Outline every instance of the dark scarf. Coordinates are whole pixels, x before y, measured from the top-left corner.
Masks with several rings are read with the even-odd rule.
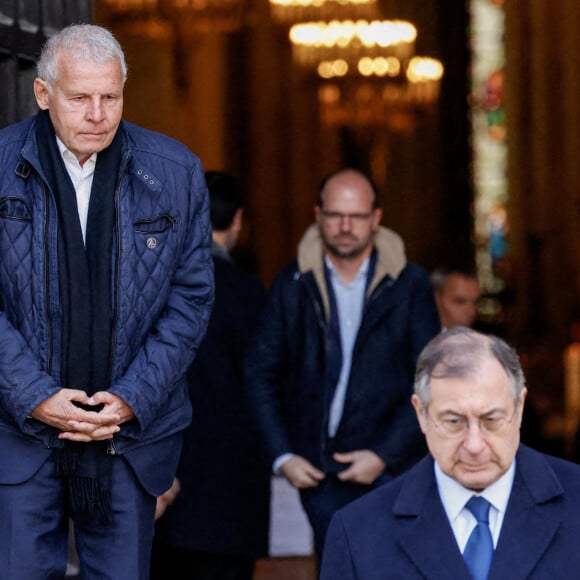
[[[114,228],[114,197],[121,157],[121,134],[119,130],[110,146],[98,154],[90,197],[85,248],[83,241],[74,187],[62,159],[48,112],[42,111],[38,114],[37,133],[40,160],[56,202],[58,214],[58,258],[60,297],[62,308],[62,342],[61,383],[63,387],[84,390],[90,395],[99,390],[106,390],[110,384],[111,312],[111,256]],[[57,450],[60,475],[67,481],[72,513],[85,513],[99,521],[107,520],[110,509],[110,492],[111,458],[106,452],[107,442],[78,443],[66,441],[63,449]]]

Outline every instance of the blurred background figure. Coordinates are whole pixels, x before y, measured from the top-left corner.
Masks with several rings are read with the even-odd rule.
[[[177,473],[178,481],[168,495],[159,497],[152,563],[152,580],[176,580],[180,578],[191,580],[252,580],[256,558],[268,555],[268,547],[271,471],[260,450],[260,443],[246,407],[242,383],[242,364],[244,353],[265,297],[265,291],[260,282],[236,264],[229,253],[237,243],[243,220],[241,185],[233,176],[220,171],[207,171],[206,178],[209,193],[213,238],[212,253],[215,269],[216,298],[207,333],[194,363],[187,372],[193,409],[193,421],[185,436],[184,447]]]
[[[478,305],[481,295],[480,285],[475,270],[458,268],[438,267],[431,272],[430,276],[434,291],[435,298],[443,331],[457,326],[463,326],[486,332],[485,324],[479,319]],[[541,418],[536,407],[536,403],[533,395],[529,398],[522,424],[521,433],[523,442],[538,449],[545,451],[545,443],[542,439],[541,430]]]
[[[424,443],[410,403],[416,357],[428,341],[441,330],[428,273],[422,267],[407,260],[403,240],[396,232],[381,225],[382,214],[376,185],[366,173],[347,167],[327,175],[319,186],[314,209],[315,222],[305,231],[295,260],[281,270],[271,288],[255,343],[245,360],[248,392],[266,443],[273,471],[282,474],[300,493],[301,502],[313,531],[315,554],[320,561],[327,527],[334,511],[408,469],[424,454]]]
[[[447,329],[456,326],[472,327],[476,322],[478,314],[478,304],[481,294],[480,284],[474,271],[462,269],[439,267],[432,272],[430,277],[433,285],[434,294],[441,322],[442,328]]]

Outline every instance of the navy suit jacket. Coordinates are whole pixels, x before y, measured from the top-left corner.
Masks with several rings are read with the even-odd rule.
[[[443,507],[436,485],[432,456],[428,455],[407,473],[336,512],[329,528],[322,563],[320,580],[380,580],[393,579],[469,580],[469,575]],[[580,577],[580,466],[533,450],[521,444],[517,454],[515,479],[489,574],[489,580],[517,580],[526,579],[549,580],[570,580]]]

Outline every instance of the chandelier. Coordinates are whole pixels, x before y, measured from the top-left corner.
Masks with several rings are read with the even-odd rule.
[[[129,26],[147,36],[171,36],[175,30],[179,28],[180,34],[193,35],[214,30],[228,32],[236,30],[243,26],[247,8],[248,0],[101,0],[106,9],[106,16],[108,20],[115,21],[122,20]]]
[[[285,24],[322,20],[327,21],[342,17],[357,19],[372,19],[378,17],[380,11],[378,0],[269,0],[271,16],[276,21]]]
[[[310,22],[297,24],[291,27],[289,34],[294,59],[301,65],[312,66],[324,61],[343,60],[353,64],[363,57],[395,57],[400,60],[410,58],[414,51],[414,44],[417,34],[415,27],[409,22],[397,20],[385,21],[348,20],[344,21],[333,20],[329,22]]]
[[[113,28],[118,24],[135,36],[170,43],[172,47],[174,80],[178,96],[182,101],[187,99],[190,83],[190,76],[188,70],[188,60],[197,40],[206,33],[214,31],[227,33],[241,29],[248,20],[250,0],[98,0],[103,8],[102,16],[105,23]]]
[[[438,100],[443,69],[443,65],[436,59],[414,55],[417,30],[411,23],[399,20],[371,21],[349,21],[313,22],[297,24],[290,29],[289,36],[292,46],[293,57],[299,65],[316,71],[319,82],[318,98],[321,122],[326,126],[333,127],[348,126],[357,129],[380,127],[395,132],[406,132],[412,129],[423,113],[427,112]]]
[[[346,67],[346,63],[321,63],[322,76],[326,75],[319,88],[318,93],[321,120],[324,125],[330,127],[350,126],[356,128],[380,127],[395,132],[407,132],[413,128],[422,115],[432,107],[438,99],[443,68],[440,62],[434,59],[422,57],[413,57],[404,69],[396,59],[385,59],[381,57],[376,59],[364,58],[360,61],[357,75],[340,74]],[[339,74],[333,75],[338,70]]]

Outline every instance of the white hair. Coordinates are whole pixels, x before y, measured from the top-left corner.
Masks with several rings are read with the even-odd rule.
[[[65,28],[47,40],[41,52],[37,65],[37,76],[51,86],[58,82],[58,60],[61,55],[65,54],[78,61],[90,61],[100,64],[106,63],[112,60],[118,60],[121,66],[123,82],[127,79],[127,66],[123,50],[119,42],[109,30],[100,26],[88,24],[76,24]]]

